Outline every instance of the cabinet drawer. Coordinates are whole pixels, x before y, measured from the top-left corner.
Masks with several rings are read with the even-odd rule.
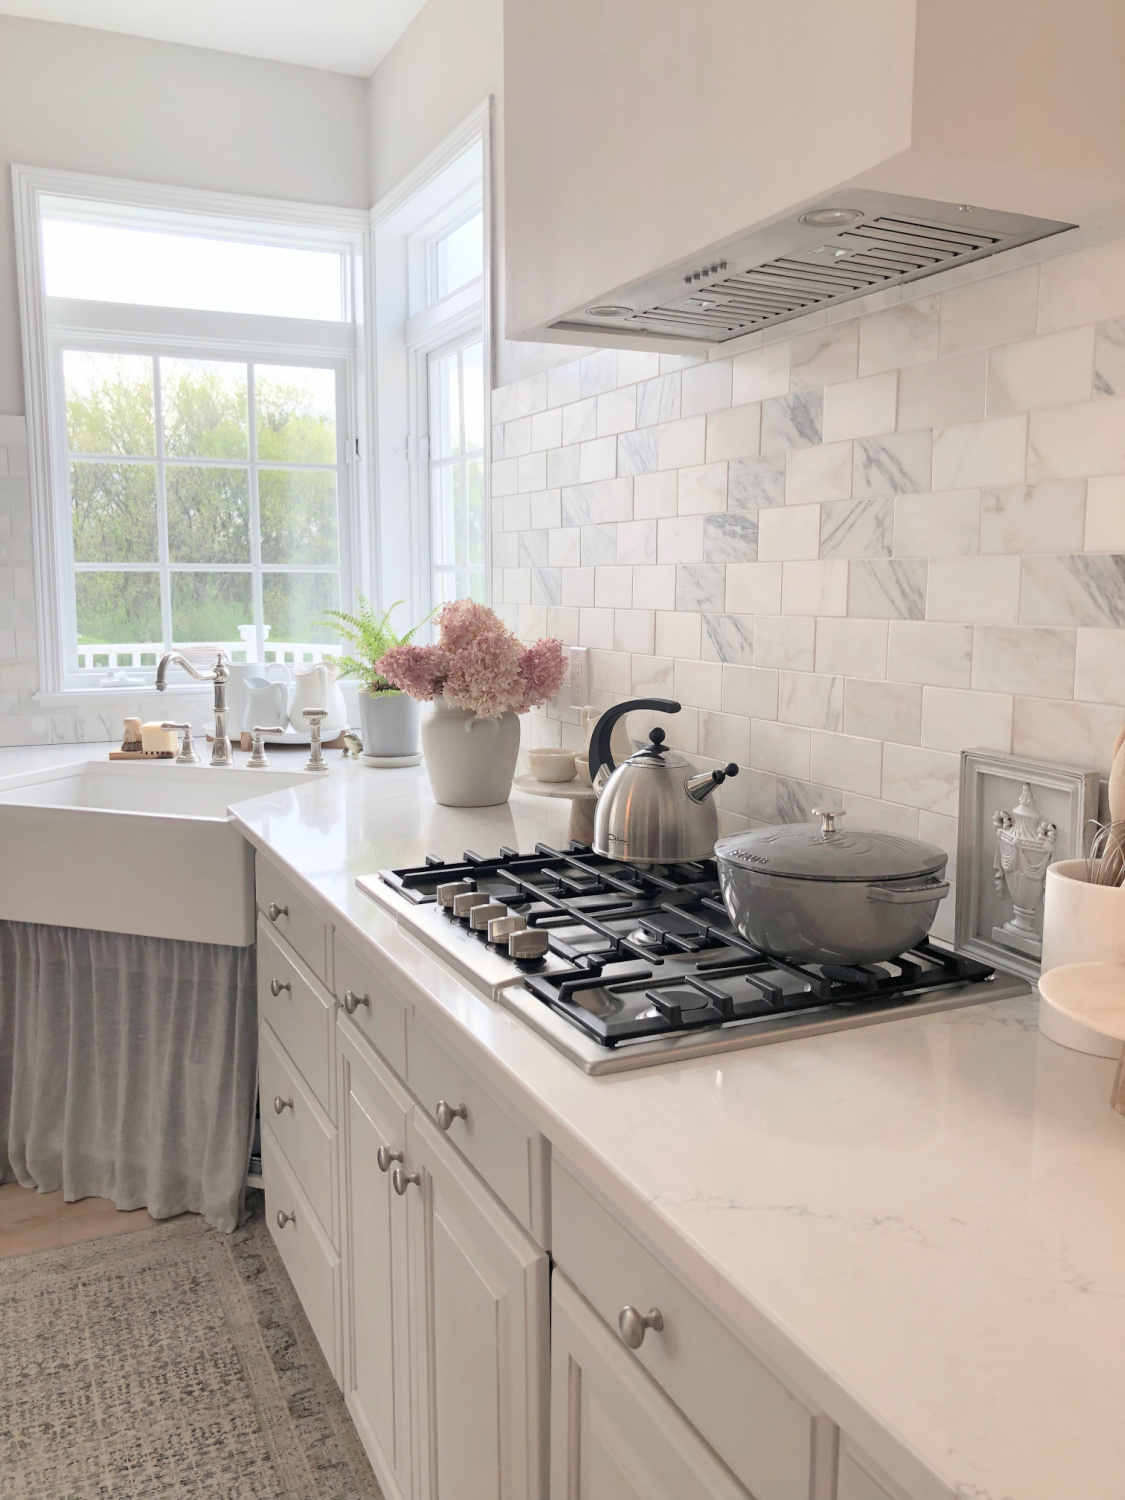
[[[333,1208],[335,1165],[336,1131],[267,1025],[260,1028],[259,1068],[261,1111],[285,1155],[301,1188],[312,1204],[329,1239],[336,1244],[336,1220]]]
[[[259,1016],[267,1021],[321,1106],[333,1118],[331,1081],[332,1071],[332,1023],[335,1002],[308,977],[303,974],[294,960],[273,937],[264,919],[259,922],[257,965]]]
[[[541,1135],[498,1100],[487,1084],[459,1058],[449,1051],[414,1013],[411,1022],[407,1081],[426,1112],[440,1124],[438,1102],[465,1109],[465,1118],[455,1117],[449,1122],[446,1137],[462,1153],[520,1223],[531,1232],[538,1243],[547,1249],[546,1143]]]
[[[318,978],[325,983],[328,979],[326,925],[313,909],[269,863],[259,857],[256,863],[255,879],[257,904],[269,926],[283,937]]]
[[[348,994],[359,998],[350,1014],[355,1026],[401,1078],[406,1078],[406,1052],[407,1000],[381,976],[372,958],[361,958],[338,934],[334,934],[334,976],[337,999],[348,1009]]]
[[[267,1124],[263,1123],[261,1137],[267,1223],[293,1287],[338,1384],[341,1378],[340,1281],[340,1261],[321,1228]],[[278,1213],[295,1216],[278,1224]]]
[[[630,1305],[646,1315],[654,1308],[663,1316],[663,1331],[648,1330],[634,1355],[758,1500],[808,1500],[812,1481],[814,1417],[807,1409],[556,1159],[551,1168],[553,1254],[556,1263],[615,1332],[621,1310]]]

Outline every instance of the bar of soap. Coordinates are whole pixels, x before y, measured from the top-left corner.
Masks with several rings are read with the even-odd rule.
[[[143,755],[151,756],[175,755],[178,745],[176,730],[164,730],[158,720],[141,725],[141,738]]]

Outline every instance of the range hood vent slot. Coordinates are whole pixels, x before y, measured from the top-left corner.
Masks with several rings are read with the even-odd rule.
[[[1075,227],[1069,224],[956,205],[860,191],[840,194],[821,206],[821,213],[837,208],[849,209],[855,220],[833,234],[798,217],[725,243],[656,277],[609,293],[594,310],[582,309],[551,325],[556,329],[619,331],[633,335],[720,343],[822,308],[925,276]]]

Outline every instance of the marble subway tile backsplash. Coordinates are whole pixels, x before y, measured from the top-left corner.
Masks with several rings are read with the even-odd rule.
[[[960,750],[980,746],[1107,770],[1114,738],[1125,717],[1125,239],[1007,270],[986,262],[968,283],[788,336],[776,328],[757,347],[707,358],[605,350],[494,394],[494,600],[523,637],[547,630],[593,648],[592,696],[601,705],[637,693],[675,695],[686,711],[665,727],[703,765],[733,759],[746,769],[720,793],[729,824],[805,815],[818,797],[843,806],[855,820],[954,843]],[[540,741],[578,743],[578,717],[564,695],[533,723]]]

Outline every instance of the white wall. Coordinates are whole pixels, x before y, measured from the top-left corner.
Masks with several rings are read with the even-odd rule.
[[[351,76],[94,30],[0,15],[0,246],[0,413],[23,413],[24,402],[13,248],[10,163],[43,166],[175,185],[362,208],[370,204],[365,81]]]

